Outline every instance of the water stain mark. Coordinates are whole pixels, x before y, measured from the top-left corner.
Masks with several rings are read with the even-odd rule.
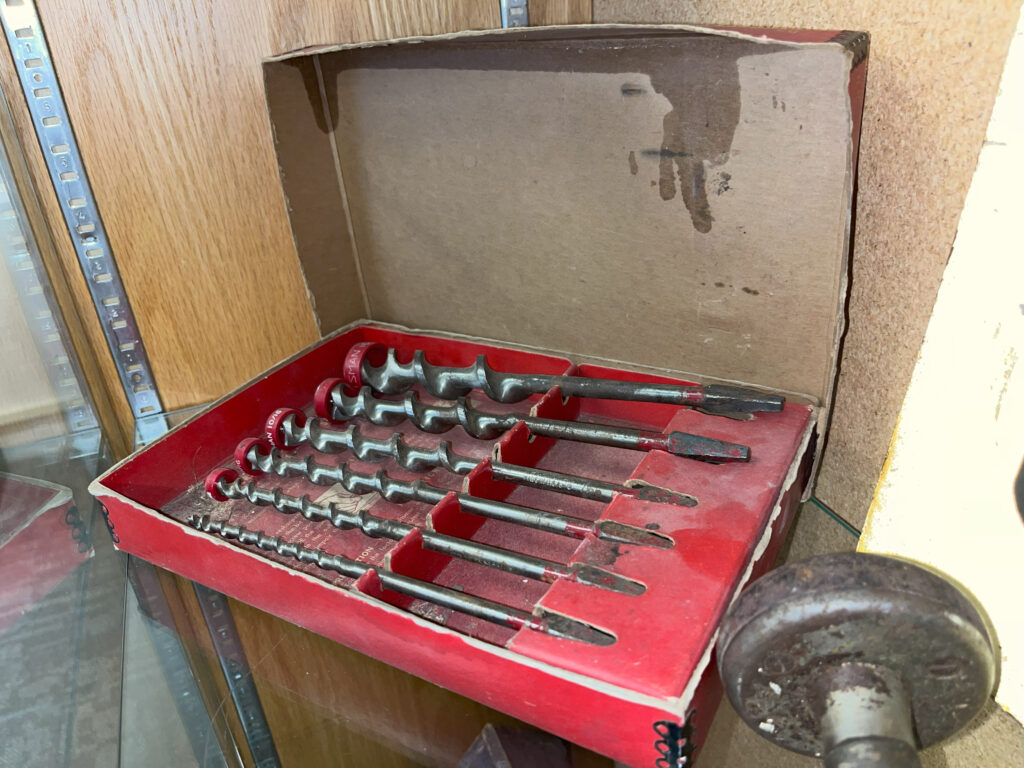
[[[663,148],[659,149],[647,149],[641,150],[641,154],[646,157],[661,158],[675,158],[679,157],[684,158],[689,158],[693,156],[690,153],[676,152]]]
[[[728,161],[734,135],[740,118],[740,86],[737,56],[727,54],[724,46],[710,44],[700,60],[701,66],[688,70],[669,72],[665,70],[651,72],[652,87],[669,101],[672,107],[663,120],[663,141],[660,149],[659,192],[662,200],[669,201],[680,195],[697,232],[710,233],[714,220],[707,192],[708,168]]]
[[[504,43],[419,44],[415,46],[362,49],[321,57],[322,79],[317,78],[309,59],[295,60],[303,73],[311,107],[320,130],[329,131],[338,126],[338,74],[345,69],[443,69],[448,70],[566,72],[576,74],[615,73],[622,96],[631,98],[655,93],[665,98],[671,109],[664,115],[662,144],[658,150],[640,150],[640,154],[655,154],[659,159],[659,178],[655,186],[666,203],[680,196],[697,232],[708,233],[714,221],[708,197],[709,169],[724,164],[729,158],[740,114],[739,58],[788,51],[786,45],[688,34],[677,37],[654,38],[621,36],[581,41],[545,40]],[[641,82],[622,81],[636,73],[646,73],[651,86]],[[328,103],[320,104],[320,81]]]
[[[718,173],[715,180],[716,184],[715,189],[715,193],[718,197],[732,189],[729,183],[731,181],[732,175],[723,171]]]

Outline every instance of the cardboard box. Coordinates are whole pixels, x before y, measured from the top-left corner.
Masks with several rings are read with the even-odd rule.
[[[98,479],[91,489],[107,508],[118,547],[630,765],[666,764],[692,752],[709,725],[720,694],[711,659],[718,620],[743,585],[770,565],[778,551],[827,423],[845,300],[850,217],[867,39],[852,33],[604,26],[514,30],[310,49],[270,59],[264,65],[268,105],[295,242],[324,341],[267,372]],[[466,481],[473,494],[655,529],[674,540],[669,550],[575,541],[469,515],[449,496],[433,509],[378,501],[373,512],[555,560],[597,563],[646,585],[642,596],[616,595],[566,581],[532,582],[425,552],[415,534],[396,544],[235,502],[218,508],[203,494],[202,479],[282,405],[308,409],[319,380],[338,375],[346,350],[361,340],[379,341],[407,353],[424,348],[431,363],[465,365],[482,352],[498,370],[744,383],[788,394],[786,411],[742,421],[664,406],[564,399],[556,389],[520,405],[537,413],[700,433],[752,446],[751,464],[714,466],[673,457],[531,439],[518,427],[497,443],[504,459],[608,479],[644,481],[692,493],[701,502],[692,510],[619,498],[606,507],[493,482],[484,463]],[[574,616],[616,636],[614,645],[598,647],[478,622],[382,591],[374,577],[325,579],[315,569],[197,532],[181,522],[191,513],[227,514],[231,520],[515,606]],[[484,459],[491,447],[454,432],[444,435]],[[437,470],[429,481],[456,490],[462,479]],[[327,497],[358,505],[349,495],[331,488]],[[393,323],[436,331],[407,332]]]

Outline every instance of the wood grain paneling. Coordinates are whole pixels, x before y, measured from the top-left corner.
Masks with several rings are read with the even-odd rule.
[[[290,238],[281,196],[274,183],[276,168],[262,98],[259,59],[267,53],[260,5],[245,13],[226,3],[54,3],[41,3],[40,12],[77,138],[165,406],[170,409],[213,398],[315,338]],[[90,29],[88,46],[82,44],[81,29]]]
[[[332,641],[233,600],[231,606],[283,766],[320,765],[411,767],[411,766],[454,766],[486,723],[531,728],[520,721],[337,644]],[[572,764],[578,768],[611,768],[612,761],[575,745],[572,749]]]
[[[530,26],[556,25],[561,24],[577,24],[590,22],[591,16],[591,0],[530,0],[529,5]]]
[[[269,53],[279,53],[305,46],[443,33],[464,29],[480,29],[500,26],[499,3],[485,0],[433,0],[429,2],[411,3],[400,0],[363,0],[347,3],[313,2],[295,3],[288,0],[272,0],[266,16]]]
[[[293,248],[264,106],[260,60],[268,55],[303,46],[499,26],[498,2],[491,0],[438,0],[424,4],[395,0],[249,4],[179,0],[168,3],[41,0],[39,10],[82,153],[166,409],[176,409],[214,398],[317,338]],[[69,281],[71,301],[84,319],[84,332],[96,354],[102,385],[116,401],[117,419],[128,432],[131,418],[70,244],[58,241],[58,254]],[[66,239],[23,103],[16,103],[16,121],[57,240]],[[588,21],[589,1],[552,0],[532,4],[535,24]],[[11,65],[5,61],[0,73],[6,93],[18,92]]]
[[[816,493],[859,527],[864,521],[953,241],[968,185],[972,177],[1020,5],[1019,0],[998,0],[983,4],[966,4],[949,0],[932,0],[911,6],[878,0],[856,2],[797,0],[594,0],[594,22],[653,22],[867,30],[872,35],[862,133],[848,320],[832,422]],[[835,538],[823,533],[822,548],[835,548]],[[839,537],[845,548],[853,548],[856,540]],[[803,520],[825,520],[818,514],[803,514]]]
[[[445,0],[413,4],[392,0],[254,4],[175,1],[167,3],[41,1],[39,10],[82,153],[166,409],[175,409],[214,398],[317,338],[290,234],[264,104],[260,60],[267,55],[316,43],[352,41],[497,26],[497,3],[486,0]],[[78,305],[84,312],[90,304],[72,254],[63,258]],[[104,375],[109,388],[119,386],[97,325],[92,325],[89,339],[105,356]],[[33,173],[43,187],[46,177],[38,166]],[[550,14],[566,17],[569,5]]]

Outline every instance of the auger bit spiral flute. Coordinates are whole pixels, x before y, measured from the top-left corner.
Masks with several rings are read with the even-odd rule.
[[[343,510],[333,503],[323,504],[314,503],[305,495],[298,497],[285,494],[278,488],[260,488],[253,481],[243,482],[232,469],[218,469],[209,474],[206,481],[207,492],[214,500],[245,499],[257,506],[272,506],[284,514],[297,514],[313,522],[327,522],[339,529],[355,529],[372,538],[385,538],[398,541],[416,530],[420,531],[422,546],[428,550],[540,581],[551,583],[557,580],[571,581],[624,594],[638,595],[646,591],[643,584],[588,564],[580,563],[568,565],[438,533],[422,527],[372,515],[367,510],[355,511]],[[270,458],[267,454],[272,449],[264,441],[247,441],[239,445],[247,447],[247,452]]]
[[[327,379],[318,386],[314,399],[317,416],[337,423],[361,416],[376,425],[393,426],[407,419],[420,430],[431,433],[443,433],[459,425],[471,436],[481,439],[494,439],[522,421],[534,435],[558,439],[644,451],[662,450],[678,456],[714,462],[750,461],[750,450],[747,446],[677,431],[666,434],[592,423],[563,421],[513,413],[494,413],[478,410],[461,397],[453,404],[424,404],[414,392],[408,392],[399,400],[385,400],[374,397],[369,387],[363,387],[355,396],[346,395],[342,379]]]
[[[343,380],[353,390],[365,385],[382,394],[400,394],[418,384],[435,397],[450,400],[467,395],[473,389],[479,389],[492,400],[503,403],[518,402],[533,394],[542,394],[557,385],[564,396],[656,403],[695,407],[711,413],[779,412],[784,408],[785,398],[741,387],[722,385],[679,385],[543,374],[499,372],[490,368],[484,355],[478,356],[474,364],[462,368],[434,366],[427,362],[423,350],[416,350],[408,363],[398,362],[396,350],[374,342],[362,342],[353,346],[346,355],[342,366]]]
[[[371,570],[375,572],[383,589],[415,598],[464,614],[517,630],[528,629],[564,639],[604,646],[615,644],[614,636],[573,618],[545,612],[539,609],[535,615],[483,598],[463,593],[428,582],[398,574],[379,566],[373,566],[319,549],[308,548],[298,543],[222,521],[215,521],[206,515],[192,515],[187,522],[198,530],[277,554],[355,579]]]
[[[463,510],[485,517],[576,539],[592,535],[599,539],[618,543],[667,549],[673,546],[672,539],[662,534],[610,520],[590,521],[500,501],[455,492],[428,484],[419,479],[409,481],[397,480],[381,470],[371,474],[356,472],[343,463],[335,466],[318,463],[312,455],[302,458],[285,456],[264,442],[256,451],[247,450],[246,462],[252,456],[251,466],[260,471],[281,476],[300,475],[317,484],[340,484],[351,493],[359,495],[375,492],[390,502],[401,503],[412,501],[435,505],[439,503],[449,494],[453,494]]]
[[[372,462],[392,457],[401,468],[416,472],[441,467],[455,474],[468,474],[480,463],[477,459],[456,453],[450,441],[441,441],[430,449],[408,444],[401,433],[395,433],[387,438],[375,438],[363,435],[356,424],[342,429],[333,428],[326,420],[316,418],[308,420],[303,412],[290,408],[281,408],[273,411],[266,424],[266,436],[276,448],[289,449],[307,442],[320,453],[332,453],[345,449],[361,460]],[[686,507],[697,506],[697,499],[684,493],[649,485],[626,486],[595,479],[492,460],[490,466],[492,476],[498,480],[606,503],[610,503],[616,496],[624,496],[640,500]],[[240,464],[241,469],[248,471],[247,467]]]

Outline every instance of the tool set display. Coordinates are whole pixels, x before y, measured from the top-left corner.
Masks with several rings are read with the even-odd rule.
[[[316,462],[312,455],[301,458],[282,457],[274,448],[262,453],[260,444],[247,441],[239,446],[245,453],[245,464],[255,470],[285,476],[291,473],[300,474],[315,483],[331,485],[338,483],[353,494],[377,493],[391,502],[417,501],[432,505],[440,503],[451,491],[428,484],[421,480],[403,481],[392,478],[381,469],[372,474],[356,472],[345,464],[329,465]],[[591,535],[607,541],[665,548],[671,547],[671,540],[657,533],[607,520],[592,522],[496,500],[481,498],[457,492],[455,496],[463,510],[486,517],[578,539]]]
[[[399,431],[386,438],[373,438],[362,433],[356,424],[343,429],[333,428],[327,420],[315,418],[307,420],[305,414],[296,409],[284,408],[274,412],[268,420],[266,430],[267,437],[278,449],[294,448],[307,443],[320,452],[329,453],[347,449],[357,458],[364,461],[379,461],[390,457],[402,468],[415,472],[441,467],[455,474],[467,474],[480,464],[478,459],[455,452],[450,441],[444,440],[429,449],[409,444]],[[491,459],[489,465],[493,478],[502,481],[608,503],[618,495],[649,501],[691,507],[697,505],[697,499],[687,494],[649,485],[626,486],[595,479],[519,465]],[[236,452],[236,462],[244,471],[255,472],[256,458],[247,458],[250,451],[259,450],[256,443],[247,443]]]
[[[322,570],[335,572],[356,580],[372,570],[377,576],[383,588],[397,593],[414,597],[454,611],[515,629],[526,629],[562,638],[598,645],[608,645],[614,642],[614,637],[582,622],[566,617],[543,612],[533,615],[484,599],[392,572],[385,568],[378,568],[338,555],[332,555],[323,551],[228,523],[212,520],[206,516],[195,516],[189,521],[192,526],[206,533],[211,533],[306,563],[312,563]]]
[[[856,31],[595,26],[498,34],[488,30],[280,52],[259,63],[294,252],[309,302],[281,298],[272,318],[250,301],[234,358],[260,360],[311,317],[320,338],[249,380],[94,481],[119,548],[377,661],[627,765],[691,768],[723,694],[715,670],[740,671],[750,720],[761,733],[787,733],[783,720],[808,700],[788,679],[816,681],[792,642],[778,653],[742,653],[758,632],[734,632],[727,655],[714,659],[727,610],[778,558],[826,445],[844,325],[868,37]],[[307,679],[292,665],[282,672],[337,711],[352,681],[356,698],[379,678],[369,666],[342,680],[311,656]],[[418,704],[389,683],[402,700],[362,719],[400,739]],[[249,276],[269,290],[281,276],[275,265]],[[798,726],[831,720],[833,709],[820,703]],[[713,139],[694,157],[682,152],[697,134]],[[522,110],[494,110],[496,95],[513,97]],[[415,736],[398,750],[419,754],[430,739]],[[709,156],[720,166],[702,187]]]
[[[380,345],[356,344],[344,358],[345,379],[325,379],[314,393],[315,419],[294,408],[278,408],[267,418],[266,439],[252,436],[239,443],[233,455],[238,468],[252,477],[267,474],[341,488],[353,495],[377,494],[389,503],[419,502],[433,508],[452,497],[462,511],[500,522],[579,540],[589,537],[612,544],[671,550],[675,542],[662,533],[609,519],[592,520],[449,489],[423,480],[394,478],[385,469],[363,473],[343,462],[319,460],[317,454],[349,450],[356,461],[393,461],[401,471],[422,474],[438,467],[461,476],[485,465],[492,479],[608,504],[618,497],[675,507],[681,513],[700,504],[697,498],[681,491],[641,484],[634,486],[502,461],[496,451],[486,462],[456,451],[451,441],[443,440],[426,447],[414,444],[399,430],[384,438],[365,434],[356,423],[340,429],[330,423],[361,418],[375,426],[395,426],[404,422],[424,433],[446,432],[457,425],[478,441],[499,438],[521,422],[533,435],[641,451],[662,450],[680,457],[717,463],[750,461],[748,446],[677,431],[666,434],[611,425],[544,418],[522,413],[493,413],[470,406],[464,397],[474,389],[500,403],[518,402],[557,386],[566,395],[689,405],[732,412],[779,411],[783,399],[736,388],[657,385],[581,377],[502,373],[492,370],[482,356],[469,368],[439,368],[428,365],[422,351],[414,352],[410,363],[399,363],[395,349],[387,349],[383,364],[372,366],[367,356],[382,350]],[[544,583],[571,582],[626,596],[642,596],[646,585],[596,564],[562,562],[435,531],[429,520],[417,525],[330,501],[317,503],[306,493],[293,494],[283,487],[262,487],[230,468],[212,470],[205,482],[206,495],[218,502],[239,501],[346,530],[357,530],[369,538],[402,541],[415,534],[425,550]],[[601,645],[615,642],[615,637],[572,617],[546,616],[538,609],[531,615],[510,606],[396,573],[384,565],[367,563],[200,513],[187,520],[196,529],[356,579],[372,569],[383,588],[454,612],[516,629],[525,628],[561,638]],[[409,388],[417,386],[455,403],[425,403]],[[388,394],[402,393],[398,400],[375,396],[370,388]],[[361,385],[357,394],[345,393],[346,384]]]
[[[643,594],[644,586],[599,567],[580,563],[567,565],[437,533],[428,529],[373,515],[365,510],[347,511],[332,503],[316,504],[307,497],[290,496],[277,490],[260,489],[254,482],[242,483],[232,470],[225,469],[212,472],[206,483],[207,492],[215,499],[243,498],[256,505],[269,505],[286,514],[296,514],[315,522],[325,521],[340,529],[356,528],[371,537],[384,537],[398,541],[416,530],[420,531],[422,545],[427,549],[545,582],[563,579],[626,594]]]

